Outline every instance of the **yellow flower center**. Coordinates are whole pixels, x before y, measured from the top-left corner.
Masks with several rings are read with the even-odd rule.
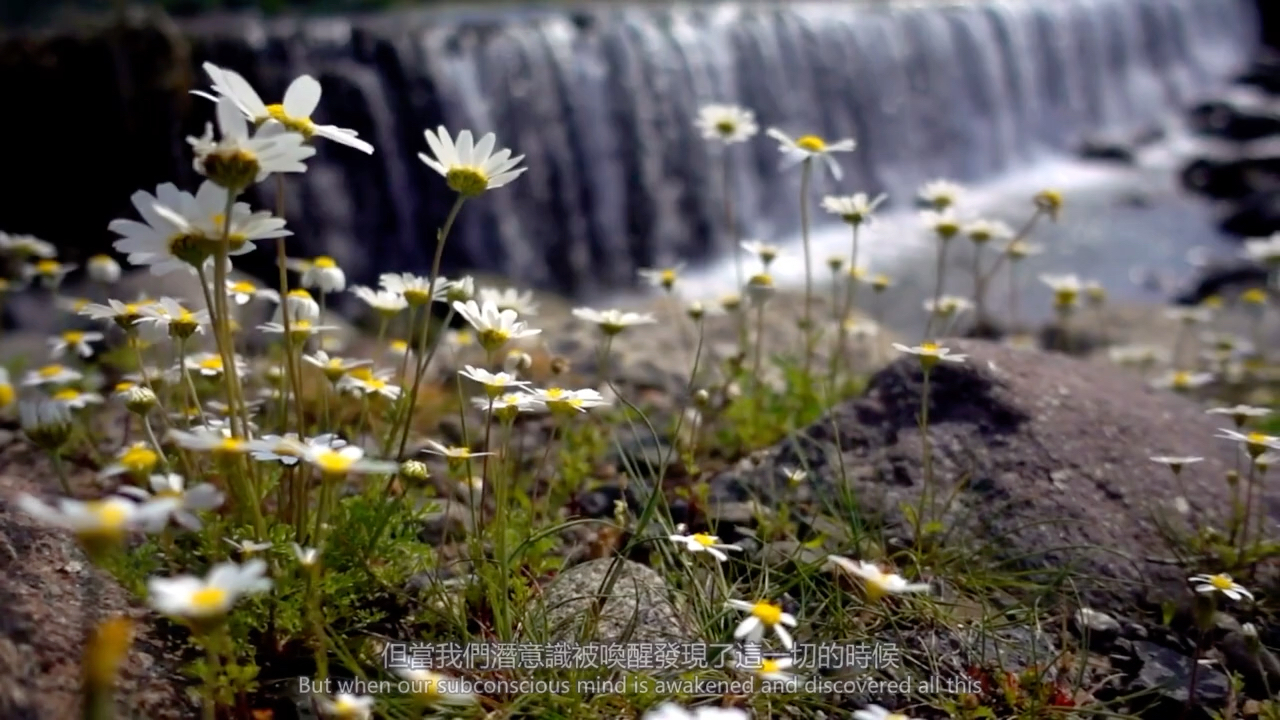
[[[719,539],[718,537],[703,533],[697,533],[691,536],[694,541],[704,547],[710,547],[718,543]]]
[[[944,239],[949,239],[959,233],[960,227],[956,222],[950,221],[939,221],[934,227],[935,233]]]
[[[348,472],[357,459],[353,456],[330,450],[322,450],[314,455],[314,463],[324,474],[339,475]]]
[[[737,125],[734,121],[727,119],[723,119],[715,123],[715,129],[721,136],[731,136],[737,129]]]
[[[240,281],[231,285],[230,289],[232,292],[246,294],[253,294],[258,289],[253,284],[247,281]]]
[[[127,512],[123,503],[107,501],[98,501],[89,503],[89,511],[97,519],[101,530],[114,532],[123,528],[128,518]]]
[[[1078,294],[1077,289],[1065,287],[1054,290],[1054,302],[1057,307],[1062,308],[1070,307],[1075,304]]]
[[[55,377],[63,372],[64,370],[63,366],[55,364],[42,367],[37,373],[42,377],[47,379],[50,378]]]
[[[779,672],[782,670],[780,661],[772,658],[765,658],[761,660],[758,672],[761,674],[771,674]]]
[[[404,340],[393,340],[389,346],[392,351],[398,353],[405,353],[408,349],[408,342]]]
[[[554,387],[548,389],[545,391],[546,399],[551,400],[557,400],[561,399],[565,396],[566,392],[563,388]]]
[[[312,262],[313,267],[323,269],[333,269],[337,268],[337,263],[332,257],[326,256],[320,256],[313,259]]]
[[[446,180],[448,187],[464,197],[473,197],[481,194],[488,189],[489,179],[485,173],[477,167],[467,166],[455,166],[448,169]]]
[[[223,368],[223,363],[221,357],[215,356],[213,357],[205,358],[198,363],[198,367],[204,370],[211,370],[220,372]]]
[[[749,285],[760,287],[769,288],[773,286],[773,278],[768,274],[758,274],[751,277],[749,281]]]
[[[939,347],[936,343],[928,342],[920,344],[919,349],[922,354],[935,355],[939,352]]]
[[[1266,294],[1264,290],[1256,288],[1253,288],[1243,293],[1241,297],[1242,301],[1249,304],[1261,305],[1266,303]]]
[[[115,392],[120,393],[124,393],[132,389],[137,386],[136,383],[128,381],[123,381],[116,384],[115,388]]]
[[[59,261],[46,259],[36,263],[36,269],[40,274],[51,275],[58,273],[61,267]]]
[[[62,334],[62,339],[68,344],[78,344],[84,340],[85,334],[84,332],[71,330],[73,331],[67,331]]]
[[[1217,574],[1208,578],[1209,582],[1215,589],[1222,590],[1232,589],[1235,585],[1234,581],[1229,575],[1221,574]]]
[[[79,398],[80,394],[76,389],[63,389],[53,394],[53,399],[63,402],[69,402],[74,401]]]
[[[372,370],[369,366],[353,368],[348,374],[354,379],[366,382],[373,380],[373,375]]]
[[[315,124],[308,117],[295,117],[288,115],[285,111],[283,104],[267,105],[266,110],[269,117],[287,128],[300,134],[309,139],[315,134]]]
[[[766,626],[774,626],[780,623],[783,611],[780,605],[766,601],[762,601],[755,604],[752,609],[752,615],[758,619]]]
[[[822,153],[827,147],[826,143],[821,137],[814,135],[804,135],[797,139],[795,143],[797,147],[812,153]]]
[[[158,455],[147,446],[139,444],[131,447],[122,454],[119,461],[122,466],[133,472],[144,472],[154,468],[158,461]]]
[[[232,437],[224,437],[214,451],[224,453],[239,453],[243,448],[243,442],[240,438]]]
[[[224,589],[216,587],[205,587],[193,593],[190,598],[190,605],[192,610],[198,613],[207,613],[221,610],[226,604],[228,594]]]
[[[16,391],[10,383],[0,383],[0,410],[9,406],[16,400]]]

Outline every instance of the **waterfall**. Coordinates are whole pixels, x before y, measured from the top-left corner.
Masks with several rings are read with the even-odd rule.
[[[372,157],[324,143],[302,179],[289,178],[284,203],[301,251],[334,255],[354,281],[370,282],[384,269],[428,269],[438,229],[453,199],[441,179],[417,160],[426,126],[497,132],[499,144],[526,155],[529,170],[518,182],[467,204],[446,250],[446,268],[491,271],[582,297],[630,284],[637,266],[721,256],[728,248],[723,209],[727,192],[743,235],[781,240],[797,227],[798,173],[779,173],[777,147],[765,137],[732,149],[727,186],[718,149],[700,138],[692,123],[699,105],[728,101],[752,108],[763,128],[859,140],[858,152],[841,156],[846,179],[819,185],[827,192],[885,192],[901,207],[921,182],[937,177],[977,182],[1072,148],[1090,132],[1134,130],[1158,122],[1222,80],[1241,64],[1256,44],[1256,11],[1251,0],[981,0],[961,3],[724,3],[675,6],[628,5],[539,11],[418,11],[332,18],[224,18],[195,21],[182,27],[192,42],[192,63],[210,60],[242,72],[267,98],[278,98],[292,76],[310,72],[325,88],[318,120],[356,129],[378,148]],[[130,187],[112,187],[108,169],[70,157],[93,149],[71,148],[67,157],[114,193],[109,204],[125,215]],[[212,114],[207,103],[173,111],[182,130],[194,133]],[[57,221],[94,223],[79,235],[103,239],[109,216]],[[175,156],[167,178],[194,184],[187,160]],[[275,184],[268,182],[256,194],[264,207],[275,207]],[[176,143],[167,135],[153,140],[168,150]],[[6,198],[16,207],[31,188]],[[190,80],[198,87],[208,84],[198,69]],[[0,222],[22,211],[0,209]]]

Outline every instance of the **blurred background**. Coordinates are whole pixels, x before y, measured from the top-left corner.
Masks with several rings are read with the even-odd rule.
[[[270,103],[302,72],[316,76],[325,90],[316,120],[355,129],[378,149],[373,156],[324,142],[305,176],[288,180],[285,199],[294,255],[332,255],[356,284],[389,269],[425,270],[451,196],[441,179],[417,161],[427,126],[497,132],[499,143],[527,156],[528,172],[520,181],[467,206],[445,256],[447,271],[482,270],[584,299],[629,288],[639,267],[686,261],[701,269],[695,280],[708,292],[728,289],[722,263],[731,244],[722,209],[728,196],[740,234],[786,243],[796,235],[798,173],[779,173],[777,147],[763,136],[734,150],[726,183],[718,149],[702,141],[692,123],[699,105],[735,102],[753,109],[762,127],[860,140],[858,152],[841,157],[847,177],[818,191],[886,193],[889,213],[909,211],[918,184],[943,177],[974,185],[982,212],[1017,222],[1031,193],[1046,183],[1069,188],[1082,207],[1053,260],[1105,280],[1171,292],[1162,279],[1178,270],[1188,250],[1219,247],[1280,217],[1279,172],[1257,172],[1258,143],[1280,128],[1241,137],[1238,121],[1272,127],[1280,75],[1265,48],[1278,38],[1274,0],[828,0],[824,2],[415,2],[388,0],[167,0],[149,3],[6,0],[0,4],[0,89],[6,177],[0,197],[0,230],[37,235],[57,244],[72,263],[110,247],[109,220],[132,215],[129,194],[170,180],[193,190],[197,183],[185,140],[212,119],[212,105],[189,92],[209,86],[200,64],[209,60],[241,72]],[[915,246],[906,225],[888,222],[868,247],[872,265],[904,260]],[[1196,160],[1219,166],[1244,159],[1254,163],[1227,178],[1245,186],[1226,197],[1183,172]],[[269,278],[274,262],[269,247],[237,265]],[[1261,220],[1226,230],[1231,214],[1261,202]],[[265,183],[251,199],[275,208],[274,183]],[[846,235],[832,226],[827,245],[842,248]]]

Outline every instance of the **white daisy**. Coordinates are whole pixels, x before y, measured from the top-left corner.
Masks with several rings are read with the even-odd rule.
[[[936,300],[931,298],[924,301],[923,306],[926,311],[944,318],[950,318],[973,309],[973,303],[965,297],[944,295]]]
[[[927,183],[921,187],[918,193],[919,200],[924,204],[938,210],[944,210],[954,207],[967,191],[962,185],[943,179],[939,179]]]
[[[609,401],[595,389],[587,388],[576,390],[569,390],[557,387],[534,389],[531,394],[532,401],[536,408],[546,410],[554,414],[570,415],[584,412],[588,409],[610,405]]]
[[[486,191],[506,185],[523,173],[526,169],[517,167],[523,159],[523,155],[512,157],[510,149],[503,149],[495,153],[496,136],[490,132],[474,142],[471,130],[460,131],[456,143],[443,125],[435,131],[426,130],[424,135],[433,155],[419,153],[419,159],[429,167],[444,176],[449,187],[464,197],[474,197]]]
[[[720,562],[728,560],[727,550],[736,551],[742,551],[741,546],[721,543],[718,536],[702,533],[686,534],[682,528],[677,528],[680,532],[667,536],[671,541],[684,546],[690,553],[707,553]]]
[[[873,602],[889,594],[926,593],[931,589],[928,583],[911,583],[897,573],[887,573],[874,563],[853,560],[842,556],[829,555],[827,559],[830,565],[861,579],[867,598]]]
[[[482,287],[477,289],[475,300],[482,305],[487,302],[491,302],[500,310],[513,310],[521,316],[536,316],[540,305],[534,301],[534,295],[532,291],[523,291],[516,288],[502,288]]]
[[[958,354],[952,354],[949,349],[930,342],[925,342],[918,346],[908,347],[898,343],[893,343],[893,348],[900,352],[919,356],[922,366],[929,370],[940,361],[953,362],[964,362],[967,356]]]
[[[672,291],[684,267],[683,263],[671,267],[663,268],[643,268],[638,270],[637,274],[650,285],[661,288],[668,292]]]
[[[185,480],[181,475],[170,473],[151,475],[149,482],[152,492],[133,486],[122,486],[118,492],[144,502],[170,503],[171,513],[167,516],[157,516],[147,529],[151,532],[158,532],[164,528],[170,518],[181,527],[193,531],[203,529],[202,521],[193,513],[212,510],[222,505],[226,497],[217,487],[210,483],[201,483],[189,489],[185,487]]]
[[[0,233],[0,251],[21,260],[33,257],[48,259],[54,259],[57,255],[57,249],[53,244],[29,234],[16,234]]]
[[[766,134],[779,143],[779,150],[783,155],[782,168],[787,168],[815,158],[824,160],[836,180],[840,180],[842,176],[841,168],[832,156],[833,153],[853,151],[857,145],[853,139],[844,139],[831,144],[818,135],[804,135],[794,139],[776,128],[770,128]]]
[[[336,388],[341,392],[347,392],[362,396],[379,396],[394,400],[399,398],[402,392],[402,388],[389,382],[393,376],[393,371],[382,369],[376,370],[368,366],[360,366],[348,370],[347,374],[340,378],[336,384]]]
[[[254,241],[286,237],[293,234],[284,228],[285,221],[266,212],[253,212],[248,204],[239,201],[233,205],[228,229],[226,215],[227,190],[211,181],[204,181],[193,195],[168,182],[157,186],[155,195],[139,189],[130,199],[143,222],[127,219],[113,220],[107,228],[121,237],[112,243],[116,251],[126,255],[131,265],[148,265],[152,274],[161,275],[180,269],[196,272],[225,244],[228,255],[238,256],[255,250]]]
[[[768,270],[772,263],[781,253],[781,249],[776,245],[756,240],[746,240],[740,242],[741,248],[751,254],[756,256],[760,261],[766,271]]]
[[[88,391],[84,391],[74,388],[64,388],[52,393],[51,399],[73,410],[80,410],[85,408],[89,405],[98,405],[105,403],[105,398],[99,393]]]
[[[279,296],[276,291],[262,288],[247,280],[226,280],[226,292],[236,305],[244,305],[256,298],[263,297],[279,303]]]
[[[255,124],[261,124],[271,119],[308,140],[317,136],[372,154],[375,150],[369,143],[359,138],[356,131],[329,125],[320,125],[310,119],[318,106],[322,95],[320,83],[309,75],[303,75],[293,80],[286,90],[282,103],[267,105],[249,83],[238,73],[207,62],[203,65],[213,84],[213,90],[217,95],[230,98],[241,112]],[[195,94],[217,101],[218,97],[195,90]]]
[[[890,711],[878,705],[873,704],[864,709],[853,711],[852,720],[914,720],[903,714]]]
[[[1202,387],[1212,382],[1216,378],[1212,373],[1181,370],[1170,370],[1151,381],[1152,387],[1163,389],[1171,389],[1177,391],[1184,391]]]
[[[328,433],[300,440],[296,433],[287,433],[283,435],[266,435],[247,442],[246,448],[253,459],[264,462],[277,462],[286,466],[293,466],[302,460],[312,448],[329,448],[334,449],[344,447],[347,443],[336,434]]]
[[[428,439],[422,451],[432,454],[443,456],[452,464],[460,463],[470,459],[494,454],[490,452],[476,452],[467,447],[457,446],[447,446],[433,440]]]
[[[304,547],[295,542],[290,545],[299,564],[306,568],[313,568],[318,564],[320,557],[320,551],[318,548]]]
[[[224,542],[233,548],[243,557],[247,558],[260,552],[268,550],[274,546],[271,542],[259,542],[247,540],[243,541],[238,541],[227,538],[223,538]]]
[[[325,446],[308,446],[303,460],[319,469],[325,475],[342,476],[353,473],[360,474],[391,474],[397,472],[398,466],[395,462],[374,460],[366,457],[363,449],[357,446],[347,445],[336,448]]]
[[[375,290],[366,286],[355,286],[349,289],[356,296],[382,317],[387,318],[394,316],[409,306],[407,299],[402,294],[385,290]]]
[[[240,454],[248,451],[248,443],[243,439],[232,435],[229,429],[221,428],[211,428],[206,426],[202,428],[195,428],[191,431],[172,429],[168,432],[168,437],[180,447],[184,449],[200,452],[209,452],[221,454]]]
[[[269,591],[273,582],[265,576],[267,565],[262,559],[253,559],[241,565],[229,561],[215,565],[204,579],[189,575],[183,575],[170,578],[149,578],[148,583],[148,602],[157,611],[166,615],[191,620],[209,620],[225,616],[242,596]]]
[[[687,709],[673,702],[666,702],[648,711],[643,715],[641,720],[750,720],[747,711],[735,708],[709,707],[702,707]]]
[[[740,106],[725,104],[712,104],[700,107],[695,124],[705,140],[718,140],[726,145],[744,142],[757,134],[758,129],[753,112]]]
[[[1238,601],[1244,598],[1254,600],[1253,594],[1248,590],[1234,581],[1229,574],[1201,574],[1190,577],[1188,581],[1194,584],[1196,592],[1204,594],[1219,593],[1234,601]]]
[[[84,378],[83,374],[72,368],[60,364],[54,363],[27,372],[22,383],[23,387],[56,386],[78,382]]]
[[[68,273],[76,269],[78,265],[62,263],[54,259],[42,259],[34,263],[22,266],[22,275],[24,281],[38,280],[45,288],[57,288]]]
[[[846,223],[853,226],[859,226],[869,224],[873,219],[873,215],[878,206],[886,199],[886,195],[880,194],[873,199],[865,193],[859,193],[849,196],[828,196],[822,199],[822,206],[828,213],[838,216]]]
[[[317,700],[318,708],[322,716],[334,720],[371,720],[375,697],[364,695],[340,694],[330,698],[321,696]]]
[[[433,706],[449,705],[458,706],[475,704],[478,700],[477,696],[466,690],[455,678],[426,669],[395,669],[396,674],[409,683],[408,691],[420,701]]]
[[[331,256],[319,256],[308,261],[308,265],[301,275],[300,282],[305,287],[318,289],[321,293],[329,293],[340,292],[346,288],[346,275]]]
[[[572,309],[572,315],[584,321],[595,324],[604,335],[611,336],[616,335],[631,327],[649,324],[655,324],[657,320],[652,313],[644,313],[626,312],[616,309],[600,311],[585,307]]]
[[[501,421],[505,422],[512,419],[521,412],[529,412],[535,410],[537,406],[531,395],[521,392],[505,392],[493,397],[483,396],[471,398],[472,405],[479,410],[490,412]]]
[[[950,208],[938,211],[932,210],[920,211],[919,217],[922,224],[941,240],[945,242],[956,236],[961,231],[963,223]]]
[[[495,351],[507,342],[540,334],[542,330],[529,328],[526,323],[517,319],[517,313],[512,310],[499,310],[493,302],[485,302],[482,306],[474,300],[464,302],[454,302],[453,307],[457,313],[475,328],[479,342],[489,352]]]
[[[1242,404],[1238,404],[1230,407],[1218,407],[1207,410],[1207,414],[1224,415],[1231,416],[1237,427],[1241,427],[1250,419],[1266,417],[1274,412],[1269,408],[1252,406]]]
[[[144,335],[151,334],[153,338],[168,336],[176,338],[187,338],[196,333],[203,333],[206,327],[211,325],[211,318],[207,309],[201,309],[194,312],[186,308],[176,299],[166,297],[140,308],[141,317],[136,324],[144,331]]]
[[[103,468],[99,473],[99,477],[106,478],[122,474],[141,475],[149,475],[159,462],[159,454],[146,442],[137,442],[129,445],[118,452],[114,462]]]
[[[1054,295],[1054,306],[1061,310],[1070,309],[1078,304],[1079,296],[1083,289],[1083,284],[1078,276],[1074,274],[1040,274],[1039,279],[1051,289]]]
[[[385,291],[403,296],[409,305],[416,307],[426,305],[431,301],[443,302],[447,300],[450,282],[444,278],[437,278],[433,288],[430,278],[416,275],[412,273],[383,273],[379,278],[379,285]]]
[[[90,279],[95,282],[108,285],[116,283],[121,278],[122,270],[120,265],[112,256],[104,254],[98,254],[89,258],[86,264],[86,272]]]
[[[507,372],[494,373],[471,365],[465,365],[464,369],[458,372],[459,374],[484,386],[487,396],[492,399],[497,397],[512,388],[524,388],[530,385],[528,381],[521,380]]]
[[[749,642],[760,642],[765,630],[770,629],[774,632],[785,649],[790,650],[793,646],[793,640],[786,628],[797,626],[797,620],[793,615],[784,612],[781,605],[767,601],[761,601],[753,603],[739,600],[727,600],[727,607],[751,613],[748,617],[739,624],[734,633],[734,638],[738,640],[745,639]]]
[[[54,507],[28,494],[20,494],[16,500],[17,507],[43,524],[70,531],[86,546],[119,542],[128,532],[142,530],[153,525],[156,516],[165,516],[170,508],[151,503],[140,504],[121,496],[112,496],[101,500],[83,501],[67,498],[58,498]]]
[[[962,231],[976,244],[984,244],[992,240],[1008,240],[1014,236],[1014,230],[1003,222],[979,219],[965,224]]]
[[[1280,437],[1273,436],[1258,432],[1250,432],[1244,433],[1229,429],[1220,428],[1216,437],[1235,441],[1242,444],[1249,455],[1254,458],[1268,450],[1280,450]]]
[[[48,339],[51,349],[50,355],[54,359],[60,359],[69,349],[83,358],[90,358],[94,353],[92,343],[103,341],[104,335],[100,332],[88,332],[76,330],[63,331],[60,335]]]
[[[348,359],[336,356],[332,356],[324,350],[317,350],[314,354],[302,355],[303,361],[321,370],[329,381],[335,383],[356,368],[367,367],[373,364],[371,360],[361,359]]]
[[[1179,474],[1186,465],[1197,463],[1203,461],[1204,457],[1194,456],[1153,456],[1148,459],[1154,462],[1168,466],[1173,473]]]
[[[107,304],[89,303],[83,306],[77,313],[95,320],[109,320],[127,332],[136,331],[135,324],[141,317],[141,309],[152,301],[147,300],[127,303],[114,299],[108,299]]]
[[[284,126],[273,120],[263,124],[250,136],[248,122],[233,100],[223,97],[216,103],[216,116],[220,136],[215,140],[212,124],[207,125],[203,136],[186,138],[194,152],[193,167],[197,172],[233,192],[237,192],[275,173],[302,173],[307,169],[303,161],[315,155],[315,149],[308,145],[301,134],[287,131]]]

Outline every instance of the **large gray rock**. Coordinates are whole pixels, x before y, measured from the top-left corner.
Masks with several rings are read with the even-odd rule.
[[[676,603],[663,577],[653,569],[635,562],[619,559],[614,582],[606,594],[604,586],[615,559],[603,558],[573,566],[556,577],[544,590],[545,621],[549,640],[556,642],[640,643],[685,642],[693,635],[688,622]],[[532,635],[539,636],[541,630],[534,630]]]
[[[185,692],[185,681],[179,677],[180,659],[170,654],[145,621],[150,614],[107,574],[93,567],[70,535],[47,529],[11,505],[18,492],[54,493],[54,474],[45,456],[20,441],[0,450],[0,609],[0,716],[8,720],[61,720],[80,716],[80,688],[86,612],[93,612],[98,620],[121,614],[136,621],[135,641],[122,668],[117,690],[117,717],[145,717],[160,720],[179,720],[197,715]],[[96,595],[87,594],[86,586],[96,582]],[[32,479],[46,478],[41,486]]]
[[[1044,570],[1046,579],[1069,568],[1091,607],[1100,610],[1129,610],[1133,601],[1153,594],[1166,598],[1186,592],[1184,571],[1165,560],[1173,554],[1156,520],[1179,522],[1173,500],[1184,495],[1193,521],[1222,526],[1223,511],[1232,504],[1224,473],[1235,466],[1237,446],[1214,437],[1217,428],[1230,426],[1230,420],[1208,415],[1194,401],[1150,388],[1126,370],[1062,356],[957,339],[946,344],[971,357],[963,364],[942,363],[932,372],[929,435],[932,446],[934,517],[949,529],[948,543],[963,543],[1015,567]],[[874,527],[883,524],[888,547],[905,546],[916,540],[902,508],[919,505],[924,467],[918,420],[922,384],[918,359],[903,356],[873,377],[865,396],[840,406],[799,434],[764,454],[755,467],[726,472],[712,480],[712,500],[737,503],[754,496],[767,503],[792,502],[796,514],[806,505],[830,512],[841,497],[842,476],[848,482],[857,510]],[[1207,461],[1186,467],[1180,484],[1168,469],[1148,460],[1152,455],[1199,455]],[[780,467],[809,467],[808,481],[789,487]],[[1265,488],[1264,504],[1273,519],[1278,515],[1276,492]]]

